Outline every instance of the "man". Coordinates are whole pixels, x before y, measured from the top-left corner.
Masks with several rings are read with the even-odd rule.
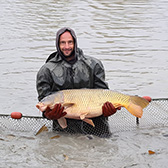
[[[57,51],[51,54],[46,61],[46,63],[42,66],[37,75],[37,80],[36,84],[38,93],[38,99],[40,100],[56,91],[68,89],[93,88],[97,88],[108,89],[107,83],[105,81],[105,75],[103,66],[101,62],[95,58],[90,57],[85,55],[81,49],[77,47],[77,39],[74,31],[70,28],[64,27],[57,32],[56,39],[56,47]],[[116,110],[112,104],[108,102],[104,102],[104,104],[102,107],[103,115],[99,117],[93,118],[93,120],[95,127],[89,125],[81,120],[67,119],[67,123],[68,127],[64,129],[61,128],[56,120],[66,115],[66,111],[64,112],[64,107],[60,104],[56,104],[52,110],[48,108],[44,113],[43,111],[43,116],[48,119],[53,120],[53,129],[57,131],[62,131],[70,133],[76,133],[91,134],[96,135],[102,137],[109,137],[111,134],[108,123],[107,117],[114,114]]]

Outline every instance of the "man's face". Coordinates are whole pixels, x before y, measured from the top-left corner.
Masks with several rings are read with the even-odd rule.
[[[71,56],[72,51],[73,53],[74,47],[74,42],[73,38],[70,33],[70,32],[67,31],[63,33],[60,37],[59,41],[59,45],[61,52],[65,55],[63,56],[69,57],[67,56]]]

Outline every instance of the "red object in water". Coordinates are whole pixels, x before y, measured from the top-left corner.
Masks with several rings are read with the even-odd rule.
[[[11,118],[16,119],[21,119],[22,117],[22,113],[18,112],[12,112],[11,114]]]
[[[143,96],[143,98],[150,102],[152,101],[150,100],[152,100],[150,96]]]

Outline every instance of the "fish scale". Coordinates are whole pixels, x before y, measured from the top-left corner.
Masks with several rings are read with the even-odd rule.
[[[124,94],[110,90],[104,89],[72,89],[68,90],[62,90],[55,93],[45,98],[35,106],[41,111],[44,111],[48,106],[52,109],[53,108],[55,104],[60,103],[65,107],[65,111],[67,114],[63,117],[59,119],[58,120],[59,125],[60,124],[62,128],[67,128],[66,119],[64,118],[80,119],[94,126],[94,124],[90,118],[97,117],[103,114],[102,111],[102,107],[105,102],[111,102],[114,106],[115,108],[119,107],[123,107],[127,109],[131,114],[137,117],[141,118],[143,113],[143,108],[145,108],[149,103],[147,100],[141,97],[137,96],[132,96]]]

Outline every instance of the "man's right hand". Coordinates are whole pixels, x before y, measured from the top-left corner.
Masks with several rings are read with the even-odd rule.
[[[51,110],[48,106],[47,108],[43,114],[43,116],[47,118],[48,119],[52,120],[56,120],[66,115],[68,113],[64,112],[62,111],[64,111],[64,107],[60,104],[55,104],[54,108],[52,109]]]

